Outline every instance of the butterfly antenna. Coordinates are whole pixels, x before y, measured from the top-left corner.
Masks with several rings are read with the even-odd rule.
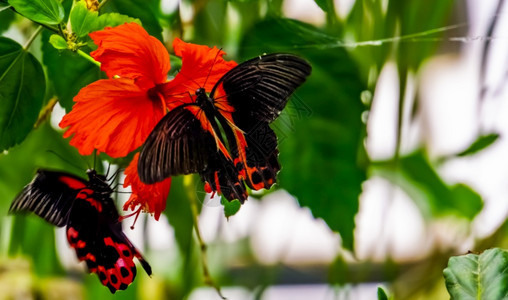
[[[120,194],[132,194],[131,190],[130,192],[128,191],[123,191],[115,190],[113,191]]]
[[[218,57],[222,50],[222,48],[219,48],[215,56],[214,60],[211,67],[210,68],[204,83],[203,82],[203,87],[205,86],[207,82],[209,77],[210,77],[211,71],[212,71],[214,66],[216,62]]]
[[[108,168],[107,168],[105,176],[107,181],[108,181],[110,180],[106,177],[108,177],[111,166],[111,165],[110,161],[108,164]],[[112,177],[114,177],[113,175]]]
[[[47,150],[47,152],[51,153],[58,157],[59,158],[64,162],[70,165],[71,166],[76,167],[74,168],[81,170],[79,171],[83,171],[83,168],[79,166],[68,160],[58,153],[52,150]]]
[[[111,178],[106,179],[109,181],[115,181],[119,175],[120,171],[120,169],[118,169],[112,174]],[[108,166],[107,175],[109,172],[111,164]]]
[[[179,71],[178,69],[178,74],[182,74],[180,75],[191,81],[199,87],[201,87],[201,85],[196,81],[192,78],[187,76],[187,75],[184,74],[186,73],[181,72],[181,68]]]

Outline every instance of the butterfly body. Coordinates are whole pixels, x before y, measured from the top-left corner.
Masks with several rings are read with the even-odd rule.
[[[97,174],[94,170],[88,171],[88,181],[67,173],[44,170],[39,170],[33,181],[26,186],[10,207],[10,212],[33,212],[55,226],[66,227],[66,234],[69,245],[74,249],[79,260],[85,262],[90,273],[96,273],[101,283],[109,288],[112,293],[126,289],[136,276],[135,257],[140,261],[147,274],[151,276],[151,268],[138,251],[124,234],[117,210],[111,196],[113,191],[107,182],[105,176]]]
[[[271,54],[254,58],[236,66],[224,75],[207,94],[204,88],[199,88],[189,96],[191,100],[169,111],[156,126],[143,145],[138,165],[138,171],[141,181],[149,184],[157,182],[174,175],[194,173],[199,173],[207,190],[221,194],[228,200],[238,199],[242,202],[248,198],[247,187],[256,190],[264,188],[269,189],[276,181],[276,175],[281,168],[278,160],[277,137],[269,125],[282,111],[295,89],[303,83],[311,71],[311,66],[304,60],[292,54]]]

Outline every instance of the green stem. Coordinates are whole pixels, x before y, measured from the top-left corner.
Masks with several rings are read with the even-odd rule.
[[[99,4],[98,9],[99,11],[108,1],[109,0],[104,0]]]
[[[26,51],[29,48],[32,43],[42,30],[43,27],[41,26],[39,26],[28,40],[23,47]]]
[[[79,49],[75,51],[77,52],[76,53],[99,67],[101,66],[101,63],[95,60],[89,55],[83,51]]]
[[[219,286],[216,285],[213,281],[210,274],[207,261],[207,254],[206,256],[207,247],[206,243],[202,239],[199,228],[199,218],[198,205],[195,194],[192,193],[193,183],[193,179],[192,175],[187,175],[184,179],[184,183],[185,187],[188,192],[188,197],[190,200],[191,209],[192,213],[194,226],[201,254],[201,259],[203,271],[204,280],[206,284],[214,288],[222,299],[227,299],[222,294]]]
[[[397,166],[400,158],[402,141],[402,134],[403,120],[405,107],[405,103],[406,89],[408,72],[407,68],[403,67],[399,69],[399,82],[400,86],[399,89],[400,93],[399,98],[397,118],[396,146],[395,151],[395,162]]]

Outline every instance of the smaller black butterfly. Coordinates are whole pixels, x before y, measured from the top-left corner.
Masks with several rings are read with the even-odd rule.
[[[67,239],[70,245],[74,249],[79,260],[86,262],[89,272],[97,274],[101,283],[109,288],[113,294],[118,290],[125,290],[133,281],[136,275],[134,256],[138,259],[147,274],[151,276],[151,267],[124,234],[117,210],[111,196],[113,191],[107,182],[106,177],[98,174],[93,170],[88,171],[88,181],[67,173],[44,170],[39,170],[31,183],[27,185],[12,203],[9,212],[33,212],[55,226],[61,227],[66,226]]]

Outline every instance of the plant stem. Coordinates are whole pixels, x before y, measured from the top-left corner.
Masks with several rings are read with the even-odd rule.
[[[201,254],[201,259],[203,271],[204,281],[206,284],[214,288],[222,299],[228,299],[223,296],[221,292],[220,287],[215,284],[212,279],[208,268],[207,257],[206,253],[207,249],[207,245],[203,240],[200,233],[199,226],[199,218],[198,205],[196,195],[192,192],[194,187],[193,183],[193,179],[192,175],[187,175],[184,179],[184,185],[186,189],[190,202],[193,220],[195,230]]]
[[[91,62],[99,67],[101,66],[101,63],[95,60],[89,55],[83,51],[79,49],[75,51],[77,52],[77,53],[84,58]]]
[[[98,9],[99,11],[108,1],[109,0],[104,0],[99,4]]]
[[[27,41],[23,47],[26,51],[29,48],[32,43],[42,30],[43,27],[41,26],[39,26],[32,35]]]

